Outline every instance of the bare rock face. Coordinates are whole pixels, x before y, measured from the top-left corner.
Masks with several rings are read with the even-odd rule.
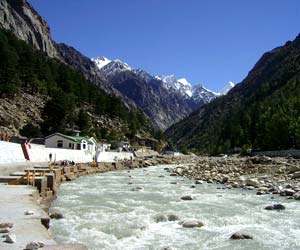
[[[10,30],[19,38],[27,42],[33,46],[37,49],[42,51],[46,53],[50,57],[58,58],[58,54],[54,43],[51,38],[49,25],[45,21],[32,7],[26,0],[12,0],[8,1],[2,0],[0,2],[0,27]]]

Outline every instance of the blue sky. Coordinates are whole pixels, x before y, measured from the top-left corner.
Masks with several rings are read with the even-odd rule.
[[[37,0],[30,0],[30,2],[46,20],[50,24],[53,40],[73,46],[88,57],[103,56],[113,59],[119,58],[134,67],[144,69],[152,74],[166,75],[173,74],[179,78],[184,77],[194,84],[202,83],[207,87],[218,92],[229,81],[240,82],[247,74],[264,52],[283,44],[288,40],[293,40],[300,31],[299,19],[300,15],[300,0],[294,0],[134,0],[53,0],[49,1]]]

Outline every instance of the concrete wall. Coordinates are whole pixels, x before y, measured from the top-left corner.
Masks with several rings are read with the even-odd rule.
[[[26,145],[26,146],[29,156],[30,161],[35,162],[46,162],[50,160],[49,158],[50,152],[52,155],[52,161],[56,161],[67,160],[74,161],[77,163],[83,163],[92,162],[94,154],[93,153],[89,151],[79,150],[75,150],[52,148],[47,148],[43,145],[29,144],[31,145]]]
[[[0,141],[0,164],[5,163],[24,163],[26,162],[21,145],[22,144],[13,143],[2,141]]]
[[[100,152],[98,151],[96,155],[97,159],[97,162],[115,162],[119,160],[126,160],[134,159],[134,157],[133,153],[129,152]]]

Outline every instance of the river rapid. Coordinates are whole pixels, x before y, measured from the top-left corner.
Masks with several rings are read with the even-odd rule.
[[[70,243],[79,242],[85,244],[91,250],[160,250],[165,249],[180,250],[219,249],[225,250],[242,249],[251,250],[300,249],[300,202],[273,195],[257,196],[254,191],[248,191],[240,189],[222,189],[223,185],[209,184],[199,184],[192,188],[194,182],[186,178],[170,176],[163,168],[176,166],[162,165],[145,169],[125,170],[85,176],[70,182],[63,183],[60,187],[57,200],[53,203],[52,208],[57,209],[63,213],[64,219],[51,221],[51,229],[57,243]],[[254,240],[228,240],[235,231],[252,235]],[[199,220],[205,224],[200,228],[183,228],[180,221],[190,221]],[[266,211],[263,207],[276,203],[280,203],[287,207],[285,211]],[[179,216],[178,221],[164,221],[158,222],[162,215],[167,216],[171,214]],[[195,200],[183,201],[179,198],[185,195],[191,195]]]

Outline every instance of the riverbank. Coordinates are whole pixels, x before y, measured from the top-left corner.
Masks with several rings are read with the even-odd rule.
[[[219,183],[224,184],[224,188],[241,188],[251,190],[257,190],[256,194],[258,195],[271,194],[285,196],[290,199],[300,200],[300,160],[291,157],[279,158],[272,158],[263,156],[249,157],[235,157],[201,157],[194,159],[193,163],[187,166],[181,166],[174,169],[172,174],[186,177],[195,180],[195,184],[201,184],[202,182],[213,183]]]
[[[138,158],[133,161],[124,161],[112,163],[84,164],[76,164],[76,166],[56,166],[51,169],[44,166],[34,168],[30,167],[30,170],[49,172],[42,178],[47,182],[39,185],[40,194],[35,187],[23,185],[10,185],[0,184],[0,191],[2,199],[2,203],[0,211],[0,223],[13,223],[13,227],[7,230],[7,233],[1,233],[1,236],[9,235],[15,235],[16,239],[14,243],[8,243],[1,240],[0,249],[13,250],[25,249],[26,245],[31,242],[41,242],[47,245],[43,249],[53,250],[58,249],[74,249],[83,250],[88,249],[83,245],[77,244],[61,245],[57,245],[48,229],[50,223],[49,208],[56,197],[57,190],[62,182],[74,180],[82,176],[98,173],[102,173],[110,171],[140,168],[161,164],[177,164],[189,161],[190,157],[169,157],[159,156],[146,159]],[[18,166],[18,171],[29,169],[27,165],[23,169]],[[29,215],[24,214],[29,211],[34,213]],[[13,171],[16,169],[12,167]]]

